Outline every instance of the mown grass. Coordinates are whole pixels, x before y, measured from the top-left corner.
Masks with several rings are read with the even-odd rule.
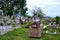
[[[12,31],[7,33],[8,34],[2,35],[0,35],[0,40],[60,40],[60,28],[57,30],[58,34],[54,35],[50,35],[43,33],[41,38],[32,38],[28,37],[28,28],[22,27],[23,28],[16,29]],[[60,26],[59,25],[59,27],[60,27]]]

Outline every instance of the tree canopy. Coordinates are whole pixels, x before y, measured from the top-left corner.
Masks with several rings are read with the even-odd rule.
[[[60,16],[56,16],[55,19],[56,24],[60,24]]]
[[[4,2],[3,7],[4,8],[2,8],[5,13],[7,10],[7,13],[5,14],[9,15],[13,15],[14,7],[15,5],[17,7],[17,11],[18,9],[24,17],[27,10],[26,4],[26,0],[4,0],[3,4]]]
[[[43,12],[39,7],[35,7],[37,8],[33,9],[34,16],[41,18],[43,18],[45,14]]]

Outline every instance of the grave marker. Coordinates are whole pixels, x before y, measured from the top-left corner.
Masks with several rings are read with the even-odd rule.
[[[42,36],[42,32],[39,21],[37,20],[35,20],[33,24],[29,26],[29,35],[28,33],[29,37],[41,37]]]

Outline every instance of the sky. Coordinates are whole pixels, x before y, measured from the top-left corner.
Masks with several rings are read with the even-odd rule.
[[[44,13],[48,16],[55,17],[56,16],[60,16],[60,0],[26,0],[27,2],[27,6],[31,11],[33,7],[40,7],[43,12]],[[33,15],[31,13],[28,15]]]

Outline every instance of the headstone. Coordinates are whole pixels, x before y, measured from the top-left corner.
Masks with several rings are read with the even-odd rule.
[[[54,22],[53,24],[47,26],[47,30],[46,33],[51,34],[57,34],[57,31],[56,31],[58,27],[57,26]]]
[[[42,36],[42,32],[39,21],[37,20],[35,20],[33,24],[29,26],[29,35],[28,33],[29,37],[41,37]]]
[[[16,20],[16,23],[19,24],[20,23],[19,20]]]

